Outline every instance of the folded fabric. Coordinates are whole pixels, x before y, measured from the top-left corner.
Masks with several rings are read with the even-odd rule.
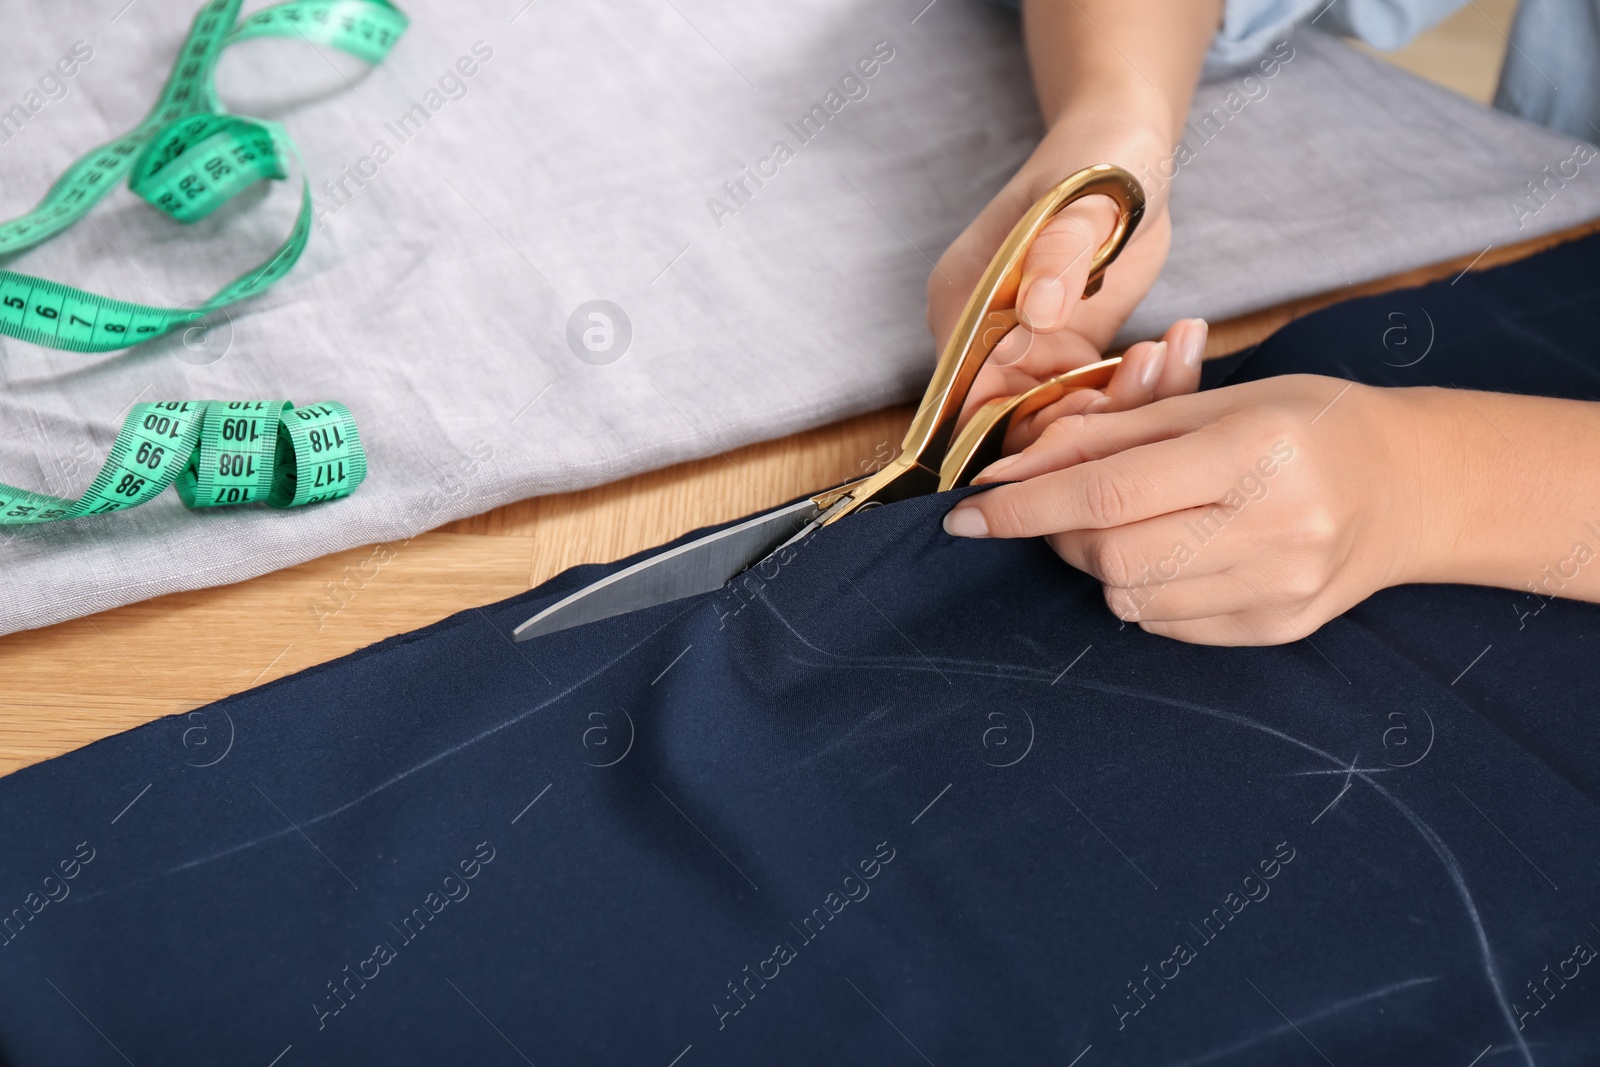
[[[775,575],[517,645],[508,635],[530,613],[612,569],[582,566],[521,597],[450,619],[183,716],[158,721],[0,780],[0,1063],[31,1064],[818,1063],[1462,1063],[1591,1064],[1600,1050],[1594,887],[1600,808],[1600,737],[1592,713],[1600,607],[1461,586],[1393,588],[1289,647],[1228,649],[1184,646],[1118,624],[1095,586],[1036,541],[955,540],[939,527],[949,494],[872,509],[813,535]],[[1286,329],[1233,369],[1235,378],[1313,368],[1373,380],[1500,386],[1587,397],[1600,385],[1588,355],[1600,297],[1600,239],[1481,276],[1336,307]],[[1435,324],[1428,355],[1403,369],[1372,328],[1396,312]]]
[[[232,582],[339,549],[396,539],[527,496],[581,488],[902,402],[921,392],[935,359],[923,316],[931,263],[1024,160],[1040,133],[1015,16],[977,2],[748,4],[722,0],[618,0],[602,4],[511,4],[496,10],[438,0],[410,0],[411,30],[377,70],[291,41],[250,41],[228,50],[218,82],[231,110],[283,122],[302,149],[315,192],[317,225],[304,258],[279,286],[217,325],[119,355],[91,357],[7,341],[0,349],[0,482],[66,496],[83,489],[133,401],[325,395],[350,405],[368,443],[372,474],[352,499],[288,516],[245,508],[195,517],[169,499],[125,515],[3,536],[0,632],[34,627],[171,591]],[[1193,314],[1217,319],[1563,228],[1600,214],[1600,186],[1569,140],[1490,111],[1314,33],[1296,32],[1248,74],[1201,87],[1181,150],[1140,180],[1173,183],[1174,247],[1163,278],[1129,324],[1124,341]],[[25,211],[72,158],[130,127],[159,92],[191,5],[139,3],[88,30],[70,79],[56,73],[76,20],[46,0],[20,0],[6,13],[7,66],[24,86],[51,79],[15,120],[0,97],[0,202],[7,216]],[[205,297],[276,248],[294,218],[295,191],[283,187],[180,229],[119,191],[77,228],[12,266],[113,296],[175,305]]]

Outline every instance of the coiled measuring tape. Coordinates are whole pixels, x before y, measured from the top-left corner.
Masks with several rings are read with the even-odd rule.
[[[341,49],[369,63],[380,62],[403,33],[409,19],[387,0],[291,0],[238,20],[242,0],[212,0],[197,13],[157,104],[133,130],[75,160],[31,213],[0,223],[0,256],[13,255],[42,243],[77,222],[125,176],[133,192],[179,223],[197,222],[256,181],[286,179],[285,159],[296,150],[280,125],[223,112],[214,86],[214,70],[223,49],[236,41],[273,35]],[[89,491],[75,501],[0,484],[0,527],[43,523],[119,511],[145,503],[173,485],[190,508],[263,502],[276,508],[297,506],[349,495],[362,481],[368,467],[354,419],[346,406],[331,401],[299,409],[285,401],[179,401],[134,405]],[[0,269],[0,333],[50,347],[83,352],[113,351],[158,338],[214,311],[263,292],[292,268],[306,247],[312,219],[311,185],[303,173],[301,204],[289,236],[267,261],[236,279],[196,309],[158,307],[117,300],[30,275]]]
[[[292,507],[349,495],[366,475],[366,460],[354,419],[345,405],[330,401],[297,409],[287,401],[183,401],[135,404],[112,445],[106,462],[83,497],[76,502],[0,484],[0,527],[44,523],[124,510],[149,501],[174,483],[181,501],[192,508],[263,502],[275,508]]]
[[[207,216],[236,194],[261,179],[286,179],[285,158],[296,151],[280,125],[223,112],[214,86],[214,70],[223,49],[237,41],[265,36],[288,37],[337,48],[374,64],[383,58],[405,30],[409,19],[387,0],[292,0],[237,20],[242,0],[210,0],[196,16],[156,106],[132,131],[85,154],[68,168],[32,212],[0,224],[0,257],[25,251],[73,225],[125,175],[132,191],[177,222],[190,223]],[[118,300],[24,274],[0,270],[0,333],[46,346],[82,352],[105,352],[152,340],[219,309],[263,292],[292,268],[306,247],[313,215],[309,180],[304,175],[300,210],[288,239],[262,264],[236,279],[196,309],[156,307]]]

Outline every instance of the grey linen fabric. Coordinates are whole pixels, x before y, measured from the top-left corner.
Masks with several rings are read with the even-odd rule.
[[[87,485],[130,404],[143,399],[341,399],[357,414],[373,471],[352,499],[293,511],[184,509],[173,493],[132,513],[0,533],[0,633],[39,626],[167,592],[232,582],[348,547],[395,539],[523,497],[585,487],[904,401],[921,392],[935,356],[924,323],[924,283],[936,257],[1025,157],[1039,132],[1014,17],[984,4],[815,0],[778,5],[712,0],[507,0],[486,5],[404,0],[413,28],[379,69],[296,41],[251,41],[228,52],[219,81],[230,110],[283,121],[300,146],[317,194],[319,222],[306,257],[282,284],[211,329],[100,357],[0,342],[0,481],[74,496]],[[1150,335],[1184,314],[1220,318],[1547,232],[1600,214],[1600,161],[1559,179],[1574,142],[1490,111],[1375,62],[1316,32],[1297,31],[1272,73],[1202,86],[1173,194],[1177,238],[1164,276],[1129,324],[1124,339]],[[16,0],[0,48],[0,111],[22,101],[27,118],[0,129],[0,212],[19,215],[79,153],[131,127],[155,98],[195,4],[149,0],[131,6]],[[297,192],[288,185],[248,194],[200,225],[175,227],[121,189],[80,226],[8,266],[123,298],[173,304],[198,301],[268,254],[288,230]],[[622,308],[632,339],[598,355],[569,342],[569,317],[595,298]],[[80,39],[94,55],[34,112],[26,95]]]

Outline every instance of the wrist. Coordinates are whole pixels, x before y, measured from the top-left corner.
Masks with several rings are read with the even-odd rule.
[[[1382,525],[1375,535],[1392,538],[1394,559],[1385,585],[1469,581],[1461,576],[1465,547],[1475,523],[1474,513],[1481,509],[1477,498],[1487,477],[1480,465],[1463,461],[1472,452],[1473,442],[1465,428],[1458,391],[1438,388],[1361,388],[1374,399],[1375,431],[1388,444],[1383,464],[1391,472],[1389,500],[1375,520]]]
[[[1528,588],[1552,566],[1571,570],[1572,556],[1593,559],[1596,529],[1585,503],[1600,495],[1589,457],[1600,450],[1592,403],[1446,388],[1391,390],[1408,410],[1403,413],[1417,456],[1416,512],[1407,518],[1420,529],[1418,541],[1424,547],[1404,580],[1483,585],[1514,589]],[[1600,571],[1564,574],[1551,591],[1593,600]]]
[[[1071,107],[1059,114],[1021,170],[1035,187],[1029,190],[1034,198],[1073,172],[1100,163],[1110,163],[1125,169],[1139,181],[1147,196],[1147,209],[1153,214],[1165,211],[1169,180],[1159,176],[1171,167],[1166,163],[1172,154],[1172,136],[1163,106],[1157,100],[1140,104],[1131,96],[1126,106]]]
[[[1153,117],[1168,142],[1185,120],[1206,53],[1223,20],[1224,0],[1155,0],[1024,0],[1023,25],[1037,97],[1047,124],[1053,126],[1069,109],[1093,109],[1122,123]]]

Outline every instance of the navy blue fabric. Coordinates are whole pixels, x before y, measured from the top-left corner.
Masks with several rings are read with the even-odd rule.
[[[1180,645],[1118,624],[1095,586],[1036,542],[955,541],[940,530],[949,496],[888,505],[819,532],[758,583],[513,645],[511,627],[608,568],[579,567],[532,591],[184,715],[160,721],[0,779],[0,1059],[7,1064],[585,1064],[960,1063],[1145,1064],[1364,1063],[1593,1064],[1600,1060],[1599,742],[1600,607],[1465,587],[1390,589],[1289,647],[1228,650]],[[1333,308],[1289,327],[1231,370],[1235,378],[1312,369],[1401,384],[1426,380],[1593,396],[1600,242],[1590,240],[1484,276]],[[1425,311],[1436,337],[1420,363],[1389,334],[1398,308],[1418,345]]]

